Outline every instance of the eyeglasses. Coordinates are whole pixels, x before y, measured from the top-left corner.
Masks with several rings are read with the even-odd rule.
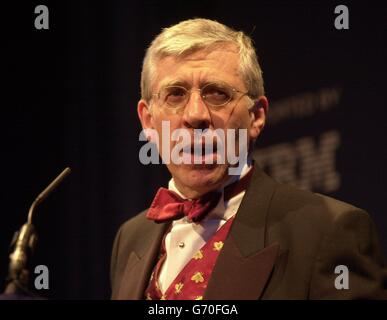
[[[242,92],[232,87],[225,84],[215,83],[209,83],[199,89],[195,89],[193,88],[189,90],[182,86],[175,85],[167,86],[163,88],[157,93],[152,95],[157,97],[157,99],[161,100],[163,106],[176,110],[177,109],[184,108],[190,99],[191,93],[194,89],[200,92],[200,95],[207,107],[214,109],[219,109],[226,106],[230,102],[234,99],[236,93],[240,93],[243,95],[241,97],[248,94],[247,92]]]

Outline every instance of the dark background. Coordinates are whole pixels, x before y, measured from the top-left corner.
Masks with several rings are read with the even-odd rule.
[[[61,2],[43,1],[2,6],[2,77],[0,129],[1,160],[0,285],[3,289],[8,263],[8,246],[14,232],[25,222],[30,204],[46,185],[68,165],[74,172],[39,208],[36,224],[40,238],[33,264],[46,264],[50,271],[50,289],[39,293],[49,298],[64,299],[104,299],[109,297],[109,258],[115,233],[122,222],[148,206],[157,188],[168,181],[168,172],[161,166],[142,166],[138,159],[140,126],[137,119],[136,106],[140,94],[139,83],[142,60],[146,47],[162,28],[188,18],[199,17],[211,18],[250,34],[254,40],[264,73],[267,95],[270,101],[323,87],[338,86],[343,89],[343,98],[338,108],[316,120],[291,121],[281,126],[267,127],[260,143],[262,147],[282,141],[292,140],[308,133],[312,135],[320,128],[341,130],[341,146],[337,154],[337,169],[341,175],[341,188],[330,195],[365,209],[369,212],[376,223],[385,254],[387,250],[386,187],[386,62],[386,7],[380,3],[324,2],[236,1],[232,3],[221,1],[175,1],[130,1]],[[334,7],[345,3],[349,8],[350,30],[334,29]],[[34,7],[40,4],[48,5],[50,30],[34,29]]]

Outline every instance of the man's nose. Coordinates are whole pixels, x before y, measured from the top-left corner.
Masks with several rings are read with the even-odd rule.
[[[199,129],[206,129],[210,127],[211,120],[211,116],[208,108],[202,98],[199,90],[193,90],[190,97],[184,110],[183,117],[183,122],[184,126],[188,128]]]

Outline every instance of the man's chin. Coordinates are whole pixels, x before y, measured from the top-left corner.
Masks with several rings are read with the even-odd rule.
[[[220,186],[226,178],[228,166],[224,164],[193,164],[191,165],[182,165],[177,168],[174,175],[172,171],[172,174],[174,177],[180,180],[180,183],[193,190],[201,190],[214,189]]]

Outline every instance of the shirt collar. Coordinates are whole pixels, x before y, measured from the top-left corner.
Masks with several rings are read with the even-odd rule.
[[[248,173],[252,167],[252,161],[247,161],[244,165],[241,170],[241,174],[232,176],[227,181],[221,188],[222,195],[217,205],[207,216],[203,221],[213,219],[220,219],[227,220],[235,214],[243,197],[244,192],[242,192],[232,198],[228,201],[224,202],[224,187],[240,179]],[[168,189],[177,193],[180,197],[184,199],[188,199],[184,194],[180,192],[176,186],[173,178],[171,178],[168,184]],[[174,221],[175,222],[182,221],[186,220],[184,218]],[[227,208],[231,208],[231,210],[226,210]],[[234,211],[234,207],[236,208]]]

